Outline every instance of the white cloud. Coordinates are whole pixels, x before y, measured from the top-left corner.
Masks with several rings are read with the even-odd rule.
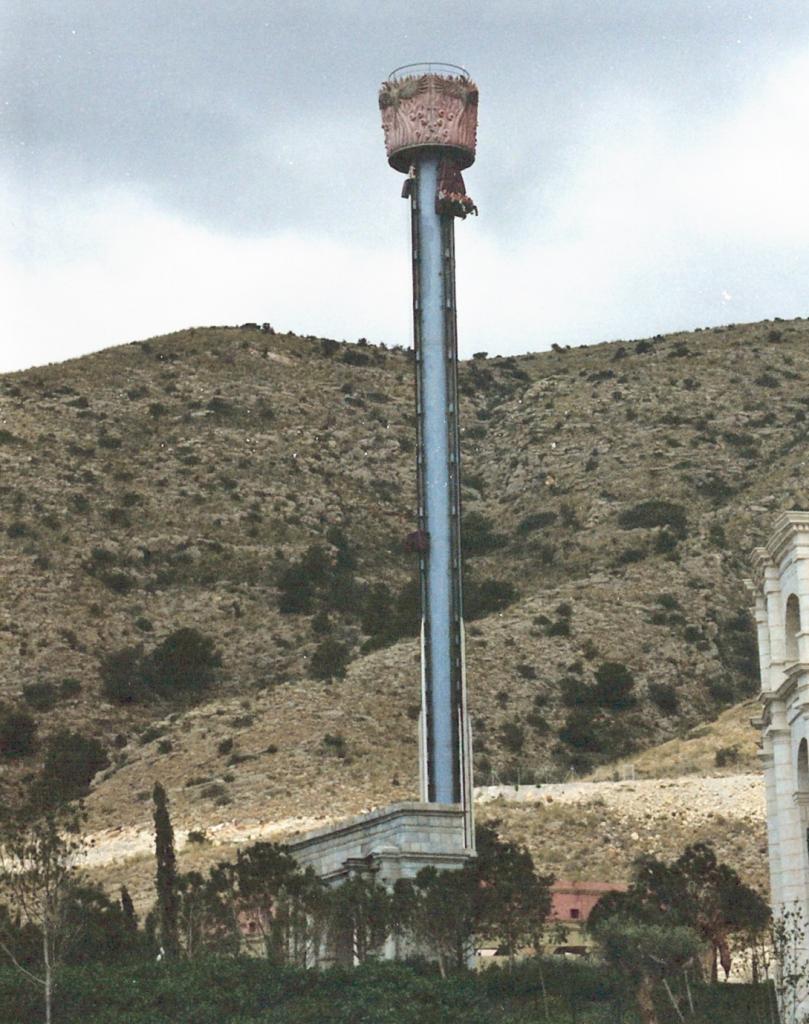
[[[459,325],[462,351],[514,352],[647,334],[713,323],[804,314],[807,273],[809,135],[802,129],[809,86],[809,51],[765,77],[735,113],[686,133],[684,118],[667,119],[651,100],[629,95],[605,95],[591,113],[570,173],[557,180],[550,215],[547,194],[535,209],[527,208],[516,240],[499,231],[497,202],[477,220],[458,225]],[[187,326],[263,320],[300,333],[407,343],[410,337],[409,224],[405,202],[392,214],[385,195],[368,197],[364,206],[346,205],[337,188],[330,195],[352,229],[335,233],[290,230],[252,239],[201,227],[134,192],[119,189],[102,191],[73,200],[41,195],[25,204],[8,190],[0,196],[0,285],[5,327],[0,369],[20,368]]]

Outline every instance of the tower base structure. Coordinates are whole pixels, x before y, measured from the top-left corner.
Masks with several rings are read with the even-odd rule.
[[[791,511],[780,514],[767,545],[753,552],[754,578],[746,583],[754,595],[761,678],[762,717],[757,723],[762,735],[762,759],[765,781],[771,900],[774,916],[785,921],[789,930],[794,922],[804,928],[785,956],[809,959],[809,512]],[[789,1007],[783,1006],[785,1024],[804,1019],[809,1012],[809,984],[804,971],[799,990],[789,996]],[[795,964],[783,963],[779,966],[784,979],[795,973]]]
[[[317,876],[330,886],[337,886],[357,876],[368,876],[390,891],[398,879],[413,879],[426,866],[439,870],[460,869],[475,857],[475,852],[466,843],[466,813],[461,805],[414,802],[403,802],[389,805],[345,820],[335,825],[317,829],[286,841],[285,847],[303,869],[312,868]],[[396,959],[424,952],[406,944],[401,936],[389,936],[382,951],[382,959]],[[325,966],[340,960],[340,951],[324,947],[317,953],[318,965]]]

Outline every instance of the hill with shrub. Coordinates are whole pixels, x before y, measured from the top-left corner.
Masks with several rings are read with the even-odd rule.
[[[65,775],[70,792],[86,791],[95,828],[147,827],[153,781],[165,784],[178,825],[194,829],[236,820],[309,822],[415,794],[419,687],[416,565],[402,541],[413,528],[415,496],[412,352],[246,328],[195,328],[0,378],[0,550],[5,574],[0,606],[0,747],[3,799],[12,800],[19,784]],[[757,657],[744,582],[750,550],[766,538],[780,509],[809,507],[807,472],[809,320],[741,325],[504,358],[479,354],[460,368],[468,676],[478,782],[565,778],[684,736],[757,690]]]

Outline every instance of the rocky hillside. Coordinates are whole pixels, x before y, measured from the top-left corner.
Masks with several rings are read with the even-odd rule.
[[[402,551],[414,504],[412,365],[408,352],[245,329],[199,328],[0,378],[0,696],[3,716],[31,716],[37,729],[20,751],[7,743],[1,760],[7,798],[42,765],[55,732],[66,729],[97,737],[110,764],[96,777],[89,805],[97,826],[147,821],[153,780],[166,784],[178,822],[189,827],[243,815],[274,819],[348,812],[414,792],[418,658],[412,560]],[[809,320],[737,326],[509,358],[476,357],[461,367],[468,604],[468,670],[478,781],[566,777],[682,735],[756,690],[755,648],[743,584],[749,550],[765,538],[779,509],[809,506],[806,466]],[[214,652],[204,690],[150,686],[167,638],[188,627],[197,631]],[[738,755],[731,743],[714,751],[714,762],[728,767]]]

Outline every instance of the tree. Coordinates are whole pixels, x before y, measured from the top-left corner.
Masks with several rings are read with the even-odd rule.
[[[718,962],[727,976],[731,968],[729,935],[741,930],[760,931],[767,927],[771,913],[766,901],[754,890],[744,884],[732,868],[718,861],[713,849],[708,843],[697,843],[688,847],[672,865],[666,865],[652,858],[641,858],[636,865],[636,884],[647,901],[657,901],[668,910],[669,916],[690,927],[709,945],[711,952],[711,980],[716,982]]]
[[[450,970],[463,968],[468,961],[479,916],[480,879],[475,867],[467,865],[460,869],[439,871],[433,867],[426,867],[419,871],[415,879],[400,879],[394,884],[392,924],[395,929],[413,937],[417,948],[436,960],[443,978]]]
[[[315,963],[323,932],[332,911],[324,886],[311,868],[302,871],[292,856],[279,844],[260,842],[238,853],[236,864],[232,867],[236,913],[249,914],[251,922],[263,939],[267,957],[277,963],[291,963],[305,967]],[[219,865],[219,871],[226,871],[226,865]]]
[[[525,847],[498,837],[494,827],[478,827],[476,837],[478,857],[475,865],[479,880],[477,902],[479,906],[478,925],[498,938],[508,954],[510,967],[520,947],[532,944],[536,948],[541,945],[541,935],[551,907],[551,888],[554,876],[537,876],[530,852]]]
[[[596,931],[603,922],[617,916],[643,924],[690,927],[709,946],[711,958],[711,980],[716,980],[718,963],[722,964],[726,976],[731,969],[730,936],[737,932],[759,933],[767,927],[771,914],[769,907],[757,892],[744,884],[732,868],[718,861],[712,847],[705,843],[696,843],[686,848],[677,860],[668,864],[651,857],[638,858],[634,866],[634,879],[627,893],[606,894],[593,909],[588,924]]]
[[[184,956],[189,959],[206,954],[238,954],[240,943],[240,934],[232,897],[232,873],[214,868],[206,881],[199,872],[193,871],[179,875],[176,881],[178,925],[178,940]],[[220,868],[231,867],[220,864]]]
[[[68,949],[82,923],[70,915],[76,883],[76,869],[84,849],[79,832],[80,813],[61,806],[38,816],[31,808],[14,820],[7,819],[0,823],[0,891],[16,918],[6,915],[0,922],[5,928],[0,931],[0,948],[27,980],[41,988],[44,998],[46,1024],[52,1022],[54,986]],[[11,925],[17,928],[18,924],[26,924],[38,933],[41,957],[38,964],[20,958]]]
[[[138,932],[136,923],[129,918],[121,903],[110,899],[97,884],[76,884],[69,895],[65,918],[74,937],[66,954],[66,963],[83,964],[90,962],[123,963],[144,954],[142,935]]]
[[[168,959],[175,959],[179,956],[176,863],[173,830],[170,819],[167,798],[164,788],[156,782],[153,791],[155,833],[156,877],[157,904],[159,937],[163,952]]]
[[[137,930],[137,918],[133,902],[130,894],[126,886],[122,885],[120,891],[120,900],[121,910],[128,929],[133,932]]]
[[[337,952],[338,958],[346,961],[348,966],[363,963],[372,958],[381,950],[391,930],[391,898],[386,889],[378,884],[372,876],[356,875],[329,892],[329,916],[333,945]]]
[[[699,940],[693,930],[682,926],[645,924],[618,916],[613,916],[603,921],[595,932],[603,956],[609,967],[624,978],[634,995],[642,1024],[659,1024],[654,997],[656,985],[662,982],[671,1001],[679,1013],[679,1009],[667,979],[682,970],[698,954]]]

